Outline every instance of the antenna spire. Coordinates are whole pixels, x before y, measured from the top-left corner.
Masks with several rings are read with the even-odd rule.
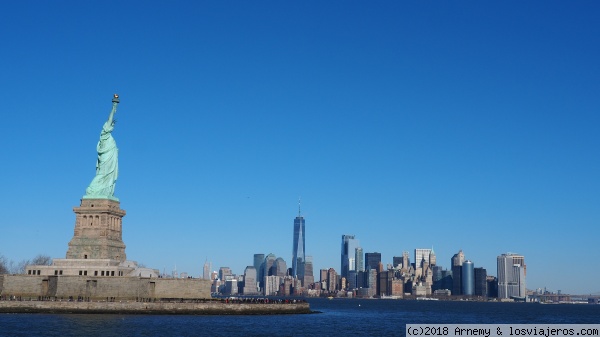
[[[299,197],[298,204],[298,215],[300,218],[301,214],[301,197]]]

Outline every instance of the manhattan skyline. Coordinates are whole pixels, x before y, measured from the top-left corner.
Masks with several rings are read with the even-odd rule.
[[[4,124],[3,202],[4,206],[2,255],[17,262],[41,254],[64,258],[75,220],[73,211],[94,173],[98,127],[110,109],[110,98],[117,92],[121,99],[114,137],[119,145],[119,178],[114,191],[127,215],[123,219],[123,235],[128,258],[160,270],[176,268],[198,277],[207,258],[215,268],[226,265],[239,275],[253,262],[253,253],[273,254],[292,264],[290,245],[298,196],[302,196],[302,217],[306,220],[305,255],[313,257],[314,270],[340,267],[340,235],[355,234],[364,252],[380,252],[384,265],[406,250],[434,247],[439,263],[448,269],[450,256],[461,249],[478,266],[494,274],[497,255],[514,251],[527,257],[527,287],[582,293],[598,292],[600,251],[592,241],[600,232],[600,145],[598,92],[600,88],[599,4],[594,2],[472,3],[303,3],[229,4],[185,2],[167,6],[159,2],[65,2],[60,4],[11,2],[4,4],[0,22],[4,45],[0,87]],[[564,266],[583,272],[579,278],[559,271]]]

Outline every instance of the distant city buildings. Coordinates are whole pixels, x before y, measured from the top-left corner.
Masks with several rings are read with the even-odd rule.
[[[497,259],[498,277],[490,276],[484,268],[475,266],[473,261],[466,259],[462,249],[451,257],[449,270],[437,264],[437,258],[433,248],[414,248],[414,260],[412,264],[408,251],[402,251],[401,256],[393,256],[391,263],[382,260],[382,254],[378,252],[363,253],[363,249],[354,235],[342,235],[340,258],[341,274],[333,268],[321,269],[316,282],[313,270],[313,257],[305,255],[305,224],[304,219],[299,212],[293,223],[293,242],[292,267],[288,269],[286,260],[271,253],[266,255],[262,253],[254,254],[253,265],[247,266],[242,275],[234,275],[228,266],[219,268],[218,275],[215,271],[209,276],[213,281],[213,291],[226,295],[303,296],[334,296],[368,298],[373,297],[413,298],[418,297],[459,297],[484,299],[497,297],[501,300],[524,300],[527,294],[525,286],[526,267],[523,255],[509,253],[500,255]],[[204,268],[204,278],[210,273],[211,265],[206,261]]]
[[[321,284],[315,285],[313,269],[313,257],[305,255],[305,222],[299,210],[298,216],[294,219],[292,267],[288,268],[286,261],[272,253],[267,254],[261,253],[254,254],[251,266],[246,267],[243,275],[234,275],[228,267],[221,267],[217,275],[213,275],[213,284],[212,291],[227,295],[240,294],[247,295],[282,296],[301,295],[321,290]],[[327,276],[327,282],[339,282],[333,269],[335,276]]]

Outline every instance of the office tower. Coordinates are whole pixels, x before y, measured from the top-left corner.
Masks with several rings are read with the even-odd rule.
[[[403,251],[402,258],[403,262],[402,263],[402,268],[409,269],[410,265],[409,251]]]
[[[381,297],[382,296],[390,296],[392,292],[392,288],[393,272],[391,271],[382,271],[378,273],[378,280],[377,295]]]
[[[434,251],[432,247],[430,254],[429,255],[429,264],[430,266],[434,266],[437,265],[436,260],[436,256]]]
[[[237,279],[233,278],[229,279],[228,278],[225,282],[225,287],[224,294],[227,295],[234,295],[238,294],[238,290]]]
[[[518,254],[510,253],[506,253],[509,254],[511,257],[512,255],[513,263],[514,264],[519,264],[522,268],[523,266],[523,272],[526,277],[526,265],[524,261],[524,256]]]
[[[292,294],[293,282],[291,281],[296,281],[296,279],[285,277],[280,284],[279,291],[278,295],[283,296],[289,296]]]
[[[479,296],[486,297],[487,295],[487,270],[481,267],[479,267],[474,269],[474,273],[475,291],[474,295]]]
[[[438,290],[439,289],[443,289],[442,286],[443,278],[442,274],[444,269],[440,266],[433,266],[432,268],[431,266],[432,272],[432,291]]]
[[[498,287],[498,299],[517,298],[526,298],[526,281],[524,256],[511,253],[506,253],[497,257]]]
[[[257,281],[257,271],[255,267],[253,266],[248,266],[245,268],[244,275],[244,286],[242,292],[245,295],[254,295],[258,294]]]
[[[281,278],[280,277],[275,275],[270,275],[272,276],[265,276],[264,281],[263,294],[266,296],[272,296],[276,295],[279,290],[279,286],[281,282]]]
[[[364,257],[363,250],[361,247],[357,247],[355,250],[355,269],[357,272],[362,271],[364,271]]]
[[[223,281],[227,279],[228,277],[232,275],[231,269],[228,267],[220,267],[219,272],[219,279]]]
[[[404,294],[404,282],[402,279],[392,278],[392,284],[391,295],[397,297],[402,298]]]
[[[253,265],[256,271],[257,276],[256,280],[259,288],[262,287],[263,280],[264,274],[264,269],[265,255],[260,253],[256,253],[258,254],[254,254],[254,256]]]
[[[263,266],[263,274],[261,279],[263,283],[266,276],[272,276],[276,274],[272,274],[272,268],[275,263],[276,257],[274,254],[270,253],[265,258]]]
[[[332,292],[333,291],[337,290],[337,286],[338,280],[336,271],[332,268],[330,268],[327,272],[327,290]]]
[[[474,295],[474,264],[469,259],[463,263],[462,269],[462,273],[461,277],[462,279],[462,294],[470,296]]]
[[[347,283],[348,285],[347,290],[352,290],[358,288],[357,285],[357,279],[358,273],[356,270],[352,270],[348,272],[348,276]]]
[[[432,250],[430,249],[415,249],[414,253],[415,259],[415,268],[419,268],[422,264],[423,259],[425,259],[425,260],[428,265],[430,264],[429,260],[430,254]]]
[[[452,285],[451,292],[452,290],[452,295],[462,295],[462,266],[452,266]]]
[[[326,282],[327,278],[327,274],[328,270],[326,269],[320,269],[320,282]]]
[[[368,270],[364,272],[367,278],[367,280],[368,296],[371,297],[375,296],[377,293],[377,288],[378,290],[377,283],[377,270],[375,269],[366,269]]]
[[[254,256],[253,265],[257,272],[257,275],[261,275],[264,274],[263,268],[264,270],[265,255],[263,254],[257,253],[259,254],[254,254]]]
[[[498,281],[497,277],[491,276],[487,276],[486,280],[487,286],[487,297],[493,298],[497,298],[498,296]]]
[[[455,253],[451,259],[452,271],[452,290],[451,288],[452,295],[462,295],[462,266],[464,262],[464,254],[461,249],[456,255]]]
[[[454,266],[462,266],[465,260],[464,252],[461,250],[456,254],[454,254],[451,260],[451,265]]]
[[[207,261],[205,261],[205,263],[203,267],[203,279],[207,279],[206,280],[210,279],[210,273],[212,268],[211,263]]]
[[[368,279],[368,276],[366,271],[362,270],[356,273],[356,288],[366,288],[369,283],[367,279]]]
[[[306,256],[306,260],[304,264],[304,270],[302,280],[302,286],[304,287],[308,287],[309,285],[314,283],[313,264],[313,260],[312,256]]]
[[[452,274],[452,270],[443,270],[442,273],[442,284],[440,289],[443,289],[452,290],[453,282]]]
[[[341,254],[341,277],[345,277],[347,278],[349,270],[354,270],[356,264],[355,260],[356,252],[356,248],[360,248],[359,240],[355,239],[355,235],[342,235]]]
[[[403,258],[401,257],[394,256],[393,259],[393,268],[397,268],[400,269],[402,268]]]
[[[300,212],[300,203],[299,205],[298,212],[298,216],[294,219],[293,238],[293,249],[292,272],[292,277],[296,277],[303,273],[303,265],[305,261],[305,221]],[[298,267],[302,264],[301,268]]]
[[[381,253],[375,252],[373,253],[365,253],[365,270],[373,269],[378,271],[379,265],[381,262]]]
[[[287,265],[283,258],[279,257],[275,260],[275,262],[271,268],[275,270],[272,273],[272,275],[276,275],[280,277],[284,277],[287,276]]]

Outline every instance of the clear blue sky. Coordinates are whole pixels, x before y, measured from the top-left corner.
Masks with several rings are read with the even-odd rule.
[[[76,219],[72,212],[94,175],[98,134],[110,110],[112,93],[121,95],[114,136],[120,151],[120,174],[115,193],[127,213],[123,228],[128,257],[155,268],[200,275],[205,259],[241,274],[256,253],[273,253],[291,264],[293,224],[300,195],[306,223],[306,252],[314,257],[316,276],[319,268],[339,267],[341,234],[356,234],[365,252],[381,252],[384,264],[406,250],[434,247],[440,264],[449,268],[451,256],[462,248],[467,258],[496,276],[496,256],[509,251],[525,255],[528,267],[527,286],[572,292],[600,292],[600,228],[600,39],[600,4],[596,1],[411,2],[391,1],[216,2],[184,1],[5,1],[0,12],[0,99],[2,103],[2,209],[0,254],[17,261],[41,254],[64,258]]]

